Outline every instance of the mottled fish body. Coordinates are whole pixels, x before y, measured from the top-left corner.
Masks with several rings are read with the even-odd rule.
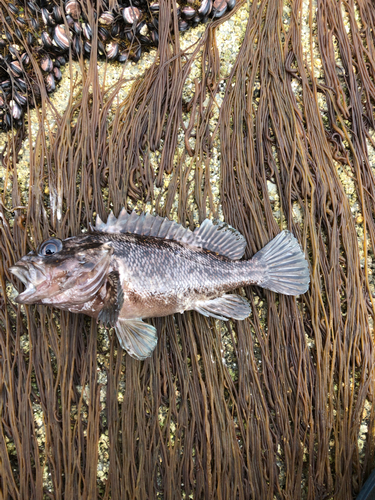
[[[133,358],[143,359],[151,355],[157,343],[156,329],[141,319],[163,316],[194,309],[204,315],[226,320],[230,318],[244,320],[251,312],[248,301],[240,295],[228,294],[230,290],[253,284],[287,295],[298,295],[306,292],[309,285],[309,272],[307,262],[296,238],[288,231],[281,232],[249,261],[240,261],[247,243],[240,233],[224,223],[213,224],[208,218],[193,232],[170,220],[148,214],[127,213],[123,208],[117,220],[111,213],[106,224],[97,217],[97,222],[91,233],[62,240],[51,238],[42,243],[36,253],[31,252],[9,269],[26,285],[25,291],[16,297],[17,302],[25,304],[47,304],[72,312],[89,314],[106,326],[115,328],[121,345]]]

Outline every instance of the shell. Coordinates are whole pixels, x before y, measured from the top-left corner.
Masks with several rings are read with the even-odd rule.
[[[109,11],[104,11],[101,15],[98,20],[99,24],[110,26],[114,21],[114,15]]]
[[[53,69],[53,63],[51,58],[47,55],[41,59],[40,66],[44,72],[51,72]]]
[[[106,52],[108,59],[112,60],[116,59],[117,56],[119,51],[119,47],[118,43],[114,42],[110,42],[112,43],[107,44],[106,48]]]
[[[49,12],[46,8],[42,8],[41,11],[42,18],[45,25],[48,26],[53,26],[56,24],[54,20]]]
[[[79,4],[76,0],[68,0],[65,4],[65,12],[70,15],[73,19],[77,20],[80,16],[81,12],[81,8]]]
[[[118,61],[121,63],[125,63],[129,58],[129,53],[126,49],[126,51],[121,52],[118,57]]]
[[[17,7],[12,3],[8,3],[8,7],[10,11],[11,10],[12,13],[18,15],[19,13],[19,11]]]
[[[159,3],[157,2],[155,2],[150,5],[150,11],[153,13],[158,13],[160,8]]]
[[[54,5],[53,10],[53,17],[57,24],[61,24],[64,22],[62,10],[58,5]]]
[[[116,23],[112,25],[110,35],[114,38],[115,38],[120,35],[121,28],[119,23]]]
[[[25,106],[27,103],[27,98],[25,95],[21,94],[16,91],[13,92],[14,98],[14,100],[17,102],[19,106]]]
[[[11,45],[9,45],[8,49],[10,53],[14,58],[18,59],[19,57],[19,53],[16,47]]]
[[[139,21],[141,17],[141,13],[139,9],[136,7],[134,7],[130,6],[132,7],[127,7],[123,9],[123,17],[125,21],[129,24],[133,24],[138,22]]]
[[[91,40],[92,34],[92,30],[89,24],[87,23],[83,23],[82,26],[83,33],[84,37],[88,40]]]
[[[62,74],[60,69],[58,67],[54,67],[53,69],[53,73],[55,80],[59,82],[62,78]]]
[[[189,6],[187,6],[183,8],[181,12],[181,16],[186,20],[190,20],[194,18],[196,14],[196,13],[195,9]]]
[[[27,24],[24,18],[20,17],[17,17],[16,20],[17,24],[18,24],[23,27],[23,26],[27,25]]]
[[[32,18],[31,21],[32,28],[37,31],[38,29],[39,31],[40,26],[38,20],[34,18]]]
[[[61,66],[64,66],[66,63],[67,62],[64,56],[59,56],[56,58],[56,62],[57,60]]]
[[[216,18],[220,18],[225,13],[227,9],[227,5],[226,0],[215,0],[213,4],[213,17]]]
[[[16,87],[23,92],[25,92],[27,91],[27,87],[26,83],[23,79],[19,78],[17,78],[14,82]],[[3,88],[3,85],[2,86]]]
[[[199,14],[202,18],[205,17],[210,14],[210,13],[212,9],[212,0],[202,0],[201,6],[199,7],[198,12]]]
[[[28,65],[30,61],[30,59],[27,53],[25,51],[21,56],[21,61],[24,65]]]
[[[56,43],[62,50],[66,50],[69,48],[71,41],[71,36],[70,32],[66,29],[65,25],[59,25],[55,27],[54,34],[54,39]]]
[[[106,42],[110,37],[110,35],[107,29],[103,27],[99,27],[98,30],[98,36],[101,41]]]
[[[56,86],[54,75],[51,73],[46,77],[45,81],[46,85],[46,89],[48,93],[52,92],[55,90]]]
[[[83,48],[81,39],[77,36],[74,36],[73,39],[72,43],[72,47],[74,51],[78,58],[81,55],[82,51]]]
[[[74,29],[74,22],[75,22],[72,16],[68,15],[67,14],[65,18],[69,28],[72,29]]]
[[[13,76],[17,77],[21,76],[22,72],[22,67],[19,61],[13,61],[9,63],[10,70]]]
[[[11,88],[11,84],[10,80],[4,80],[0,85],[3,90],[6,90]]]
[[[179,31],[182,32],[186,31],[189,27],[189,23],[185,20],[184,19],[180,19],[178,23],[179,27]]]
[[[16,100],[13,100],[9,101],[9,108],[12,116],[15,120],[19,120],[22,116],[23,112],[22,113],[22,108],[14,101]]]
[[[50,36],[47,32],[42,32],[41,37],[42,42],[45,47],[49,49],[52,48],[53,44],[53,42]]]
[[[84,44],[84,50],[86,54],[87,52],[88,56],[91,52],[91,43],[89,41],[85,41]]]

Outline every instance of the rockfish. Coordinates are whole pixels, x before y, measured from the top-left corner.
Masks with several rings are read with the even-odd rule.
[[[142,321],[145,318],[159,317],[194,310],[208,317],[242,320],[249,316],[251,309],[247,300],[239,295],[226,293],[231,290],[253,284],[285,295],[298,295],[307,292],[310,280],[308,264],[297,240],[289,231],[282,231],[250,260],[240,261],[246,246],[245,237],[224,222],[214,223],[207,218],[194,232],[171,220],[149,214],[138,215],[133,211],[130,215],[124,208],[116,219],[111,211],[106,224],[97,216],[95,227],[91,227],[91,232],[63,240],[51,238],[43,242],[36,252],[30,252],[9,269],[27,288],[15,298],[19,304],[46,304],[76,313],[83,313],[95,318],[107,327],[114,327],[120,344],[132,357],[141,360],[150,356],[157,345],[157,335],[155,327]]]

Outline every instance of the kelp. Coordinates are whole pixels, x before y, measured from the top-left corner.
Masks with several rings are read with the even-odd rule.
[[[176,36],[176,4],[167,0],[160,2],[159,45],[156,60],[134,84],[125,100],[119,95],[126,82],[124,76],[109,89],[99,81],[96,57],[97,29],[91,4],[86,7],[94,28],[92,57],[88,66],[81,59],[82,85],[78,86],[71,68],[71,98],[60,115],[43,95],[36,135],[28,122],[30,161],[28,193],[21,192],[17,160],[25,131],[10,134],[1,157],[7,178],[0,205],[0,341],[1,489],[3,498],[155,498],[354,499],[374,465],[374,280],[374,136],[375,17],[369,0],[312,2],[265,0],[250,4],[245,35],[230,74],[223,77],[216,31],[225,19],[211,22],[197,43],[183,51]],[[224,219],[243,233],[248,243],[247,259],[286,226],[298,237],[310,261],[311,283],[309,291],[297,300],[252,287],[244,289],[253,309],[249,320],[224,324],[192,313],[154,320],[160,339],[153,357],[140,364],[122,352],[112,331],[106,333],[88,318],[38,306],[23,308],[15,305],[10,284],[21,286],[8,272],[9,266],[50,234],[65,238],[87,228],[97,212],[104,220],[110,209],[152,207],[158,214],[171,216],[190,226],[208,216],[219,216],[210,173],[216,144],[220,144],[220,201]],[[182,90],[196,60],[201,59],[201,76],[195,80],[191,100],[187,103]]]

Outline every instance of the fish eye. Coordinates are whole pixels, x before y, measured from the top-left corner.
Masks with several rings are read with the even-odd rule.
[[[42,243],[37,253],[41,256],[49,256],[54,254],[58,252],[62,249],[62,241],[56,238],[52,238]]]

